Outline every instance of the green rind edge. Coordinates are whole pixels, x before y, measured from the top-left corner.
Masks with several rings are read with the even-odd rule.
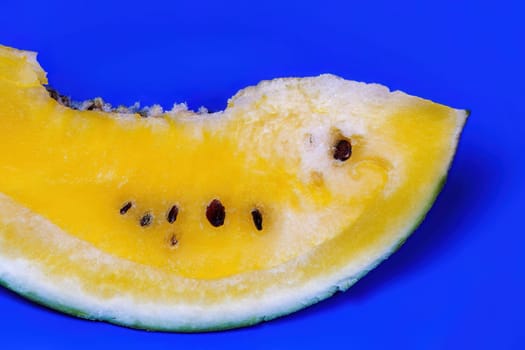
[[[225,323],[208,327],[197,326],[193,327],[165,327],[148,324],[120,322],[114,318],[94,317],[87,312],[80,309],[58,303],[42,297],[31,291],[27,291],[19,289],[0,278],[0,285],[33,302],[59,312],[87,320],[107,322],[117,325],[139,330],[161,332],[178,332],[183,333],[212,332],[252,326],[263,322],[268,321],[291,314],[295,312],[313,305],[326,299],[338,292],[344,292],[364,276],[388,258],[402,246],[423,221],[443,188],[458,147],[460,136],[464,128],[464,124],[459,126],[459,131],[450,162],[444,176],[437,183],[433,192],[432,196],[412,227],[392,247],[389,251],[377,259],[366,268],[362,270],[359,274],[348,277],[329,287],[314,297],[304,302],[300,302],[281,312],[263,316],[240,320],[236,322]],[[466,116],[465,123],[471,113],[471,110],[464,110]]]

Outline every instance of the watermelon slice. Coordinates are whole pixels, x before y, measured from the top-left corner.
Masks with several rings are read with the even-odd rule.
[[[189,111],[181,104],[168,111],[155,107],[139,111],[135,108],[113,108],[99,99],[78,105],[44,86],[48,82],[33,53],[0,46],[0,281],[4,286],[39,303],[76,316],[153,330],[186,331],[216,330],[250,325],[298,310],[347,288],[389,255],[406,239],[426,214],[442,185],[468,113],[376,85],[348,81],[332,75],[265,81],[236,93],[223,112]]]

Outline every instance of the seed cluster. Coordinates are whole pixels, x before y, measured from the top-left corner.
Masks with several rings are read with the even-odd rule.
[[[109,113],[128,114],[138,114],[145,118],[162,114],[162,110],[159,111],[158,106],[145,107],[141,108],[139,103],[135,103],[134,105],[128,107],[124,106],[113,107],[111,104],[98,97],[82,101],[77,101],[73,100],[68,96],[61,94],[51,86],[47,85],[45,87],[48,92],[50,97],[57,101],[60,104],[73,110],[88,111],[101,111]]]
[[[224,225],[226,214],[226,209],[219,199],[213,199],[208,205],[206,209],[205,215],[210,224],[215,227],[219,227]],[[257,207],[251,211],[252,218],[255,228],[259,231],[263,230],[263,217],[261,212]],[[154,222],[154,217],[150,212],[146,212],[139,218],[139,225],[142,227],[150,226]],[[173,205],[167,213],[166,218],[168,223],[173,224],[177,219],[179,212],[179,208],[177,205]],[[119,213],[124,216],[133,206],[133,202],[128,201],[120,208]],[[169,240],[171,246],[178,244],[178,240],[175,235],[172,235]]]

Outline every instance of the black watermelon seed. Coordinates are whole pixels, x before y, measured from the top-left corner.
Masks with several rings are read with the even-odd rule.
[[[170,246],[174,247],[175,246],[179,243],[177,239],[175,234],[174,234],[170,237],[169,242]]]
[[[255,226],[257,230],[261,231],[262,229],[262,222],[263,220],[261,212],[257,209],[255,209],[251,211],[251,213],[253,220]]]
[[[167,215],[167,220],[170,224],[175,222],[177,218],[179,210],[177,206],[175,204],[170,210]]]
[[[143,227],[150,225],[152,223],[153,219],[152,215],[149,213],[145,213],[140,220],[140,225]]]
[[[51,98],[55,100],[60,104],[66,107],[71,107],[71,99],[67,96],[61,94],[56,90],[51,87],[47,84],[45,87],[49,94]]]
[[[345,161],[350,158],[350,157],[352,153],[352,148],[351,143],[347,140],[344,139],[337,142],[337,143],[334,147],[334,153],[333,155],[334,159],[341,161]]]
[[[127,213],[128,211],[132,206],[132,202],[128,202],[124,204],[120,209],[120,214],[123,215]]]
[[[96,100],[91,100],[86,103],[85,109],[89,111],[98,110],[99,110],[98,105],[95,101]]]
[[[206,216],[208,220],[212,226],[217,227],[221,226],[224,224],[225,216],[225,208],[222,204],[218,199],[213,199],[207,207],[206,212]]]
[[[96,99],[90,100],[85,103],[85,109],[91,111],[102,111],[104,108],[105,103],[104,102],[101,97],[97,97]]]
[[[52,99],[57,100],[58,100],[59,96],[59,94],[55,89],[48,85],[46,85],[45,88]]]

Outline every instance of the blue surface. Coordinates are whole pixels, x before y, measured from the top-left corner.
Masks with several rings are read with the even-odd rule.
[[[101,95],[114,104],[130,104],[139,99],[143,104],[159,103],[168,108],[174,102],[187,101],[192,109],[204,105],[216,110],[224,108],[227,99],[239,89],[265,79],[283,76],[300,76],[331,72],[350,79],[376,82],[449,105],[472,110],[447,185],[421,227],[397,253],[348,291],[293,315],[252,328],[216,333],[195,335],[150,333],[72,318],[32,304],[0,288],[0,331],[3,348],[89,349],[113,346],[128,349],[166,347],[219,349],[321,347],[339,345],[349,348],[483,349],[525,348],[525,281],[525,231],[522,223],[525,174],[524,150],[525,48],[524,11],[517,2],[441,1],[431,4],[415,1],[351,2],[313,1],[298,5],[281,1],[207,2],[191,1],[179,3],[148,1],[138,6],[123,3],[118,5],[105,1],[2,1],[0,5],[0,43],[41,52],[39,58],[54,88],[79,100]]]

